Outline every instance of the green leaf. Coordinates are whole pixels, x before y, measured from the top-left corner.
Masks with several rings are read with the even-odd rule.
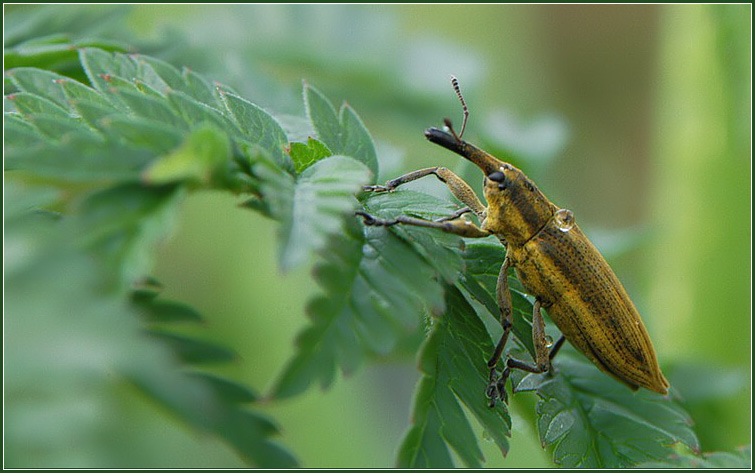
[[[322,249],[326,244],[328,236],[342,231],[342,223],[346,215],[352,212],[358,204],[354,195],[368,179],[368,170],[360,163],[350,158],[341,156],[333,156],[319,161],[308,168],[295,179],[267,158],[259,161],[254,167],[255,174],[261,178],[261,192],[273,216],[281,222],[280,264],[284,270],[288,270],[307,261],[312,252]]]
[[[344,232],[333,234],[322,254],[324,261],[315,266],[315,277],[325,292],[310,301],[307,308],[312,324],[297,339],[297,353],[287,366],[274,389],[274,396],[285,397],[299,393],[316,381],[324,387],[329,386],[338,368],[347,373],[356,369],[365,357],[372,354],[387,355],[397,348],[397,343],[413,331],[427,310],[440,311],[444,306],[441,280],[454,281],[464,266],[459,253],[460,238],[425,228],[393,227],[368,227],[350,218]],[[387,219],[403,212],[426,217],[447,215],[453,212],[453,204],[409,191],[399,191],[386,195],[373,195],[363,201],[364,210]],[[330,159],[326,158],[309,168],[304,173]],[[257,173],[264,182],[270,180],[264,175]],[[281,170],[277,176],[289,179]]]
[[[218,430],[229,443],[251,464],[263,468],[293,468],[298,466],[295,458],[285,449],[267,438],[279,432],[277,426],[269,420],[256,412],[243,409],[236,409],[227,413],[223,423],[218,426]]]
[[[10,94],[7,98],[20,113],[26,117],[41,114],[66,118],[70,118],[68,111],[50,100],[40,96],[25,92]]]
[[[178,69],[166,62],[156,58],[145,55],[136,54],[130,56],[140,69],[140,80],[154,89],[163,94],[167,92],[169,88],[189,92],[184,79]]]
[[[164,98],[151,96],[135,90],[130,90],[126,88],[116,88],[113,92],[123,104],[127,106],[131,113],[141,118],[146,118],[158,121],[179,129],[187,129],[185,121],[180,117]]]
[[[200,372],[190,373],[191,376],[202,380],[212,387],[218,397],[222,398],[225,402],[234,403],[250,403],[258,400],[259,396],[253,389],[229,379],[210,373]]]
[[[332,155],[332,152],[321,142],[313,138],[309,137],[307,143],[291,142],[289,153],[294,164],[295,173],[299,174],[305,169],[314,163],[322,159]]]
[[[335,109],[328,99],[315,88],[306,83],[304,83],[303,96],[308,118],[316,132],[320,140],[333,150],[341,147],[341,124]]]
[[[115,110],[112,104],[97,91],[77,81],[70,79],[64,79],[56,82],[62,90],[68,102],[75,106],[82,101],[94,104],[105,109]]]
[[[34,145],[43,141],[42,136],[37,129],[28,122],[19,117],[17,114],[6,113],[4,116],[4,133],[5,137],[4,142],[6,149],[22,147],[29,147]]]
[[[181,146],[174,151],[153,161],[143,174],[145,181],[152,184],[162,184],[183,180],[195,183],[208,184],[219,167],[228,161],[230,154],[230,144],[227,135],[211,125],[204,125],[191,132]]]
[[[53,188],[37,187],[32,190],[24,187],[21,183],[6,177],[5,186],[5,190],[8,198],[4,202],[4,221],[7,223],[17,224],[16,219],[28,219],[29,215],[45,209],[56,201],[59,197],[59,192]]]
[[[105,283],[126,289],[131,283],[142,279],[151,272],[153,246],[171,230],[177,207],[183,195],[180,188],[173,186],[147,187],[131,182],[93,193],[80,206],[76,224],[85,239],[85,244],[101,257],[110,277]]]
[[[84,47],[95,47],[106,50],[126,51],[134,48],[115,37],[132,36],[124,21],[129,12],[129,6],[107,7],[76,6],[62,7],[54,5],[40,6],[26,7],[5,11],[4,52],[4,65],[7,69],[15,67],[37,67],[55,71],[71,76],[80,76],[81,72],[78,63],[78,49]]]
[[[179,302],[174,301],[154,300],[150,299],[148,300],[142,300],[136,303],[142,314],[147,321],[155,323],[190,322],[196,323],[203,321],[202,315],[190,306]]]
[[[404,225],[391,226],[391,231],[412,245],[414,250],[430,262],[446,282],[453,283],[458,277],[464,266],[464,262],[460,251],[463,243],[460,237],[437,230]],[[389,194],[376,194],[363,201],[364,211],[385,219],[391,219],[403,214],[430,220],[448,216],[456,210],[456,206],[449,202],[424,194],[407,190],[398,190]]]
[[[338,116],[328,99],[313,87],[305,83],[304,88],[304,99],[308,117],[319,138],[333,153],[349,156],[365,164],[372,173],[372,182],[378,177],[378,168],[377,157],[371,136],[358,116],[348,104],[343,105]]]
[[[131,148],[118,144],[110,143],[106,144],[102,138],[91,135],[73,134],[63,143],[45,143],[38,146],[6,149],[5,162],[6,170],[15,169],[22,169],[44,177],[67,181],[100,181],[104,179],[129,180],[138,179],[140,170],[153,156],[142,150]]]
[[[79,52],[80,61],[91,84],[102,93],[107,93],[112,86],[112,79],[117,78],[130,83],[137,77],[137,67],[126,55],[115,55],[100,49],[90,48],[81,48]]]
[[[35,68],[17,68],[7,71],[6,76],[10,78],[15,86],[20,90],[34,95],[43,97],[53,102],[60,107],[68,108],[69,104],[64,92],[57,84],[61,81],[66,81],[65,77],[55,73],[41,69]]]
[[[511,420],[505,408],[489,409],[485,395],[489,375],[486,360],[494,348],[486,329],[464,297],[456,288],[446,286],[446,311],[439,318],[431,320],[431,331],[419,354],[419,363],[422,373],[415,395],[412,411],[412,424],[403,441],[398,454],[398,466],[404,468],[453,468],[451,448],[467,467],[480,468],[484,459],[478,444],[478,440],[467,419],[464,407],[474,415],[505,456],[509,447],[507,437],[511,435]]]
[[[125,29],[124,21],[132,9],[127,5],[98,7],[83,6],[63,8],[53,5],[46,5],[5,11],[7,23],[5,33],[6,46],[22,47],[28,45],[67,43],[77,38],[91,38],[108,33],[112,35],[120,35]],[[82,42],[98,42],[94,38]]]
[[[217,106],[218,98],[215,92],[215,88],[205,79],[200,75],[193,71],[187,68],[184,68],[183,73],[183,78],[186,85],[184,91],[189,95],[201,102],[211,106]]]
[[[127,55],[119,53],[112,54],[101,49],[89,48],[81,48],[80,53],[80,59],[89,80],[97,89],[104,93],[114,88],[134,89],[155,97],[164,97],[172,88],[160,74],[164,74],[181,89],[185,88],[182,80],[178,71],[160,60],[139,55]],[[159,72],[154,69],[159,68]]]
[[[205,122],[211,123],[221,130],[231,131],[235,131],[236,128],[234,124],[224,116],[216,109],[195,100],[182,92],[173,91],[168,94],[168,100],[173,107],[191,127],[192,126]]]
[[[96,140],[100,138],[83,121],[77,120],[73,120],[68,117],[65,118],[53,115],[37,114],[26,118],[32,125],[50,140],[61,141],[66,141],[71,139],[71,135],[81,136],[84,139],[91,139]]]
[[[703,468],[726,469],[751,469],[751,448],[749,445],[745,447],[741,447],[735,452],[719,452],[696,454],[689,452],[676,453],[663,460],[643,463],[637,466],[637,468],[652,469],[669,468],[682,469]]]
[[[276,116],[276,117],[292,142],[306,142],[312,137],[316,135],[316,133],[310,121],[306,117],[302,116],[285,114],[281,114]]]
[[[100,131],[102,131],[103,118],[108,117],[114,114],[121,113],[110,104],[104,104],[98,101],[92,101],[81,99],[73,102],[73,106],[75,110],[84,121],[91,127]]]
[[[159,339],[172,349],[180,360],[185,363],[195,364],[202,363],[216,363],[233,361],[236,357],[234,352],[220,345],[168,332],[156,330],[150,330],[148,333],[152,336]]]
[[[6,68],[31,67],[58,69],[63,65],[67,65],[74,62],[77,57],[77,51],[73,48],[71,44],[41,44],[39,45],[21,45],[9,50],[4,50],[4,63]]]
[[[288,170],[293,170],[292,162],[283,151],[288,144],[288,137],[278,121],[258,106],[236,95],[224,92],[221,97],[229,113],[235,122],[243,137],[250,142],[258,145],[267,151],[275,160],[277,164]]]
[[[349,219],[344,231],[333,235],[321,253],[323,259],[314,267],[315,278],[324,291],[308,302],[307,311],[313,323],[297,337],[297,353],[288,363],[272,392],[275,397],[284,398],[299,394],[316,381],[324,388],[331,384],[338,368],[347,374],[353,372],[368,354],[374,353],[384,355],[393,350],[401,336],[416,329],[427,307],[437,311],[443,308],[442,287],[434,280],[435,270],[405,242],[384,228],[364,227],[354,219]]]
[[[132,301],[137,304],[143,304],[155,299],[164,288],[163,284],[153,276],[146,276],[133,282],[130,288]]]
[[[121,139],[133,147],[142,147],[159,154],[167,153],[179,146],[186,137],[180,130],[157,121],[145,118],[139,118],[122,115],[110,115],[100,119],[93,117],[107,111],[93,107],[89,104],[78,103],[76,109],[82,109],[82,114],[87,113],[87,121],[94,120],[99,129],[116,140]]]
[[[556,376],[528,374],[517,387],[516,391],[535,390],[540,398],[537,405],[539,434],[543,446],[553,446],[554,461],[563,467],[614,468],[629,467],[644,462],[664,458],[672,452],[671,447],[679,442],[697,451],[700,447],[692,426],[692,420],[679,404],[660,395],[643,389],[635,392],[602,372],[583,356],[565,346],[554,360]]]
[[[351,156],[367,165],[373,173],[373,179],[376,179],[378,174],[378,165],[377,156],[373,140],[362,121],[350,105],[345,103],[341,108],[339,116],[342,130],[340,154]]]

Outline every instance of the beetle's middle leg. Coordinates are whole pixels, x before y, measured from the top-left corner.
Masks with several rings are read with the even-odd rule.
[[[503,330],[502,335],[487,365],[490,370],[489,383],[485,394],[490,398],[490,407],[494,407],[499,397],[507,402],[505,389],[503,389],[505,383],[501,383],[499,374],[496,369],[506,344],[513,325],[513,313],[511,297],[508,282],[508,270],[510,266],[510,261],[507,255],[504,261],[499,274],[496,287],[496,293],[497,301],[500,313],[500,320]]]
[[[365,212],[357,211],[356,215],[363,217],[365,225],[372,226],[392,226],[398,224],[403,224],[438,229],[453,234],[469,238],[484,238],[491,234],[487,231],[482,229],[469,220],[459,218],[452,220],[443,219],[439,221],[426,220],[405,215],[400,215],[391,219],[386,219],[375,217]]]

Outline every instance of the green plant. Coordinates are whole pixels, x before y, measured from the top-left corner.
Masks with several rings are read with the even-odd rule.
[[[465,466],[479,467],[484,459],[468,417],[474,418],[505,455],[512,423],[506,406],[488,410],[483,394],[487,379],[485,360],[500,333],[490,333],[484,322],[497,318],[494,285],[504,254],[496,240],[466,241],[420,228],[375,228],[362,226],[352,213],[359,208],[386,219],[401,213],[433,219],[453,213],[455,203],[413,190],[401,190],[385,196],[360,193],[361,185],[375,182],[381,162],[371,136],[355,111],[346,104],[338,110],[311,84],[302,88],[307,119],[289,120],[275,116],[225,86],[151,56],[107,51],[78,43],[74,60],[67,51],[64,63],[47,60],[50,51],[25,48],[25,66],[6,71],[5,159],[6,251],[7,367],[25,367],[6,373],[6,401],[14,406],[6,423],[10,462],[16,466],[60,466],[66,445],[46,450],[31,428],[39,412],[72,413],[82,397],[110,389],[114,375],[198,430],[211,433],[230,445],[250,464],[266,467],[296,466],[294,455],[271,438],[278,432],[274,422],[254,407],[261,398],[251,388],[215,373],[210,367],[234,359],[231,349],[183,334],[181,324],[196,324],[204,317],[185,304],[160,298],[160,283],[151,278],[151,255],[157,242],[169,234],[174,217],[188,193],[210,188],[239,195],[243,206],[279,223],[279,263],[284,270],[300,267],[315,256],[314,277],[322,290],[306,306],[310,324],[297,340],[296,352],[284,369],[269,397],[274,400],[299,395],[315,384],[328,388],[338,372],[351,373],[367,360],[400,352],[427,332],[418,353],[422,375],[414,398],[413,421],[399,449],[398,465],[409,467],[445,467],[454,465],[454,455]],[[517,391],[535,391],[539,398],[535,420],[543,447],[552,446],[554,462],[567,467],[621,467],[662,460],[675,454],[675,443],[700,450],[689,416],[676,401],[645,392],[633,394],[572,351],[564,350],[555,364],[561,372],[554,378],[537,375],[516,378]],[[96,452],[109,418],[94,415],[70,433],[71,421],[63,417],[49,435],[66,435],[96,453],[70,466],[102,466]],[[529,300],[512,274],[517,351],[532,354]],[[39,376],[59,378],[65,395],[59,398],[59,385],[36,383]],[[38,447],[47,454],[33,459],[25,455]],[[36,43],[69,44],[59,38]]]

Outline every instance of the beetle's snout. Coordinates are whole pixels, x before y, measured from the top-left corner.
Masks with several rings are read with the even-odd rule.
[[[503,162],[477,147],[457,138],[451,134],[436,128],[431,128],[425,131],[425,135],[428,140],[434,143],[444,147],[462,156],[477,165],[483,172],[486,177],[495,171],[499,171]]]

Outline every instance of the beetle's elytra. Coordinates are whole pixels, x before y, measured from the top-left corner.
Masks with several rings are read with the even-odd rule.
[[[482,170],[486,208],[467,183],[446,168],[434,167],[415,171],[387,182],[384,186],[368,186],[364,190],[376,192],[391,191],[401,184],[432,174],[439,178],[466,207],[447,219],[433,222],[403,215],[387,221],[359,212],[368,225],[408,224],[434,228],[466,237],[476,238],[495,235],[506,247],[506,256],[498,280],[497,295],[503,334],[489,362],[490,382],[487,393],[492,407],[499,398],[506,400],[505,384],[511,369],[516,368],[536,373],[550,371],[552,359],[566,339],[603,371],[635,390],[641,387],[663,394],[668,392],[669,384],[659,367],[653,345],[638,312],[621,283],[600,253],[579,228],[572,213],[553,204],[521,170],[462,140],[446,119],[449,132],[433,128],[424,131],[428,140],[464,157]],[[508,357],[501,375],[496,369],[511,330],[513,314],[506,274],[511,265],[525,288],[535,299],[533,314],[533,338],[536,354],[535,365]],[[563,336],[549,350],[541,312],[544,307]],[[462,216],[467,212],[474,212],[482,222],[479,227]],[[464,107],[466,121],[467,110],[456,80],[451,79]]]

